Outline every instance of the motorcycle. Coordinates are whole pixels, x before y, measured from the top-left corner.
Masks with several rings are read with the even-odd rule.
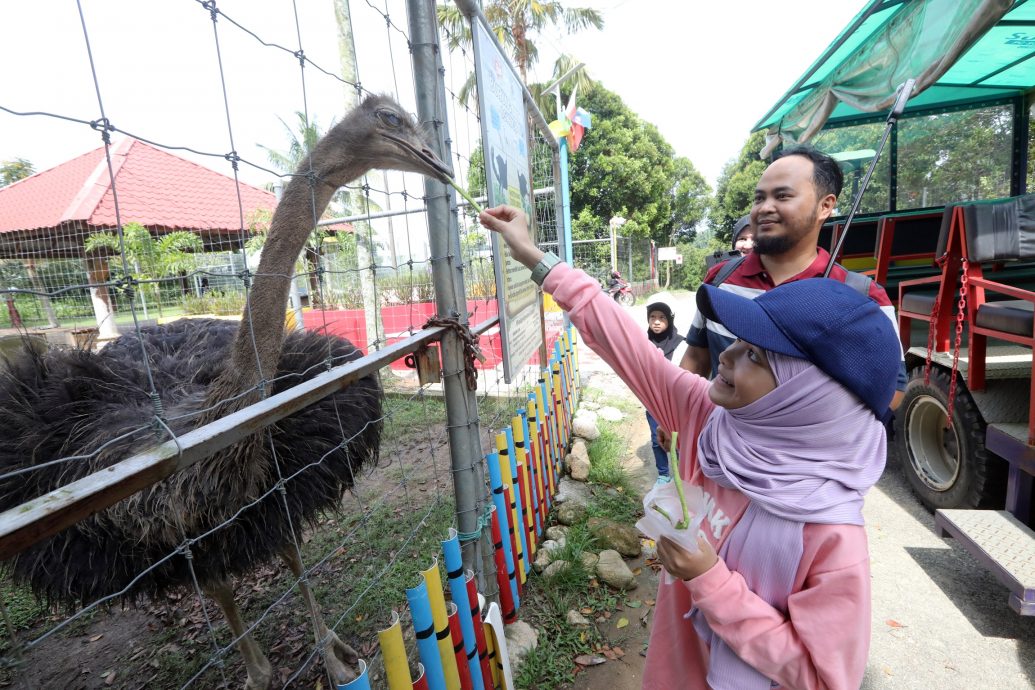
[[[607,293],[611,295],[616,302],[625,307],[630,307],[634,305],[635,301],[635,297],[629,284],[624,282],[620,282],[616,284],[604,289]]]

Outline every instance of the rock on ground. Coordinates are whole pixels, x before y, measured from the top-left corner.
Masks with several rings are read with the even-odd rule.
[[[635,577],[618,552],[613,550],[606,550],[601,552],[596,568],[596,573],[600,580],[612,587],[623,590],[635,585]]]
[[[530,651],[536,649],[538,642],[538,632],[531,626],[520,619],[504,627],[508,651],[508,656],[512,671],[516,672]]]
[[[577,416],[573,419],[572,426],[573,432],[575,436],[584,438],[588,440],[594,440],[600,437],[600,432],[595,421],[590,421],[584,417]]]
[[[625,525],[608,519],[595,517],[589,519],[587,525],[590,532],[604,549],[612,549],[618,551],[622,556],[633,557],[640,555],[641,551],[640,532],[630,525]]]

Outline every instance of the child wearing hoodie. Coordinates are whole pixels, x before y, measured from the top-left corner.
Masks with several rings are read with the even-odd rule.
[[[532,277],[566,309],[586,344],[616,371],[660,424],[679,433],[680,480],[701,488],[705,515],[692,552],[663,537],[659,542],[659,558],[673,579],[660,582],[642,687],[651,690],[858,690],[864,677],[870,640],[870,578],[868,549],[862,514],[863,497],[884,470],[886,435],[882,421],[894,392],[901,354],[893,326],[874,301],[837,281],[819,278],[787,282],[752,300],[705,285],[698,294],[698,308],[738,337],[722,354],[713,381],[672,366],[593,279],[533,245],[523,211],[503,205],[481,213],[480,221],[505,239],[515,259],[532,269]]]
[[[648,321],[647,335],[649,339],[671,362],[674,352],[682,340],[674,324],[674,314],[667,303],[659,301],[647,305]],[[658,475],[657,483],[661,484],[671,482],[668,454],[667,450],[659,443],[658,434],[658,423],[648,410],[646,416],[650,430],[651,443]]]

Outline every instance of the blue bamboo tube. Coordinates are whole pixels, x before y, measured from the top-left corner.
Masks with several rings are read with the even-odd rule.
[[[406,590],[406,595],[410,607],[420,659],[424,666],[426,678],[429,690],[446,690],[446,686],[441,657],[439,653],[438,644],[435,634],[434,622],[426,585],[423,579],[417,586]]]
[[[464,574],[461,550],[456,530],[450,527],[447,540],[442,541],[442,546],[451,598],[461,612],[459,619],[470,676],[474,688],[481,688],[483,683],[477,648],[477,640],[470,614],[471,606],[468,595]]]
[[[361,658],[358,663],[360,669],[359,676],[355,679],[346,683],[337,686],[339,690],[371,690],[366,662]]]
[[[499,457],[497,453],[489,453],[486,458],[490,476],[490,486],[492,494],[492,498],[500,524],[507,574],[515,606],[517,606],[519,599],[517,584],[517,573],[514,556],[511,547],[511,538],[516,541],[516,536],[510,523],[511,511],[505,500]]]
[[[427,594],[431,609],[436,639],[437,643],[447,690],[460,690],[461,684],[454,651],[449,629],[448,612],[444,598],[437,556],[429,568],[421,572],[427,586]]]

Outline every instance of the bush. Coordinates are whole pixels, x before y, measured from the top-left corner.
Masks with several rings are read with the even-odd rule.
[[[185,314],[192,315],[208,314],[225,315],[240,315],[245,307],[245,295],[241,292],[212,290],[200,296],[191,294],[185,295],[182,302]]]

